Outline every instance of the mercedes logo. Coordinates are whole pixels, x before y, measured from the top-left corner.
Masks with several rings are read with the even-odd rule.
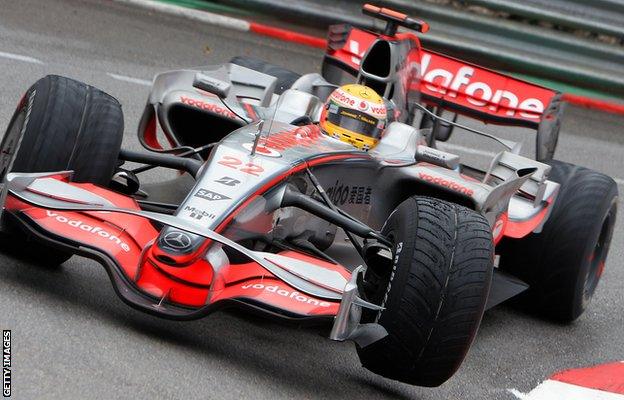
[[[164,236],[163,240],[166,245],[174,249],[182,250],[190,247],[191,243],[191,238],[186,234],[182,232],[169,232]]]

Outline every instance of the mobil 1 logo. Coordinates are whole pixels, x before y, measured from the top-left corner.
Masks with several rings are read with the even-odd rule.
[[[184,206],[184,211],[188,213],[189,217],[190,217],[196,220],[201,220],[205,218],[212,220],[217,216],[213,213],[211,213],[193,206]]]

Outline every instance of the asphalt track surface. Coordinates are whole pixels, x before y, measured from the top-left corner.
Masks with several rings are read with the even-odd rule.
[[[624,223],[620,215],[603,279],[589,310],[576,323],[563,326],[540,320],[504,306],[487,312],[474,345],[459,372],[441,387],[431,389],[414,387],[380,378],[360,367],[353,344],[331,342],[315,333],[221,312],[196,322],[170,322],[140,313],[124,305],[114,293],[104,270],[94,262],[76,256],[55,271],[20,261],[4,253],[11,249],[0,246],[0,328],[13,331],[13,397],[17,399],[118,398],[154,399],[325,398],[512,399],[509,387],[525,393],[555,371],[624,359],[624,268]],[[225,62],[234,55],[250,55],[270,60],[299,72],[315,71],[320,64],[320,51],[203,25],[108,2],[65,0],[2,1],[0,15],[0,123],[3,129],[23,91],[37,79],[49,73],[66,75],[100,87],[118,98],[123,105],[126,119],[125,147],[140,148],[134,134],[149,88],[146,84],[156,72],[168,69]],[[565,119],[557,157],[605,172],[618,179],[620,191],[624,189],[624,118],[570,107]],[[476,139],[460,133],[447,148],[466,152],[466,159],[481,162],[493,146],[475,151]],[[526,132],[492,129],[508,137],[523,138]],[[159,179],[160,175],[152,173],[149,179]]]

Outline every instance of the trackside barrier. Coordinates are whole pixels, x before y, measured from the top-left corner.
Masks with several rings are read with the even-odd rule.
[[[545,78],[567,83],[601,92],[606,95],[624,98],[624,47],[605,43],[564,32],[468,12],[419,0],[378,0],[373,3],[398,10],[425,20],[431,25],[431,32],[421,36],[424,47],[493,68]],[[361,6],[364,1],[348,0],[291,0],[287,1],[269,0],[217,0],[221,3],[279,17],[302,24],[321,28],[334,23],[347,23],[366,28],[380,27],[381,23],[361,15]],[[509,0],[464,0],[471,4],[501,6],[495,10],[504,11],[503,5],[521,3],[528,10],[530,4],[535,9],[541,5],[568,3],[587,12],[601,13],[610,5],[624,7],[614,0],[596,0],[596,4],[579,0],[528,0],[521,2]],[[624,32],[624,23],[613,25],[608,32],[616,38],[619,29]],[[549,15],[563,25],[564,13],[560,10],[558,15],[554,10]],[[586,21],[581,29],[594,29],[597,24]],[[608,13],[603,13],[604,27],[610,26],[607,22]],[[567,26],[572,26],[573,18],[568,18]],[[615,9],[611,11],[615,15],[623,10]],[[585,21],[577,17],[579,25]]]
[[[493,11],[499,11],[533,20],[549,22],[556,26],[582,30],[593,33],[607,35],[624,40],[624,2],[617,0],[526,0],[522,1],[512,0],[462,0],[469,5],[478,5]]]

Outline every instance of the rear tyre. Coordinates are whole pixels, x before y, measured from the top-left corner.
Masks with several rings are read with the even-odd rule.
[[[493,267],[493,245],[490,227],[483,216],[465,207],[436,199],[421,197],[412,197],[398,206],[385,223],[382,232],[394,242],[392,270],[383,272],[369,265],[364,281],[364,292],[368,300],[384,306],[384,310],[373,315],[364,314],[364,322],[376,321],[387,329],[388,336],[368,346],[357,349],[363,367],[385,377],[420,386],[438,386],[451,377],[460,366],[477,332],[484,310],[489,290]]]
[[[500,267],[530,284],[530,289],[518,298],[517,302],[521,307],[538,314],[562,322],[570,322],[578,318],[588,306],[603,272],[611,241],[617,212],[617,185],[612,178],[592,170],[552,159],[549,163],[552,167],[549,179],[562,184],[549,219],[545,224],[541,233],[534,233],[522,239],[505,239],[501,244],[501,254]]]
[[[237,56],[231,59],[230,62],[274,77],[277,78],[275,93],[279,95],[292,86],[296,80],[300,78],[301,75],[282,67],[266,62],[262,60],[250,57]]]
[[[26,93],[19,104],[0,143],[0,179],[3,180],[7,172],[50,172],[66,170],[74,170],[73,181],[107,185],[110,181],[116,165],[123,135],[123,116],[120,104],[115,98],[91,86],[65,77],[49,75],[36,82]],[[12,247],[17,254],[34,261],[51,265],[57,265],[67,260],[72,254],[33,241],[4,220],[3,227],[3,240],[16,243]]]

